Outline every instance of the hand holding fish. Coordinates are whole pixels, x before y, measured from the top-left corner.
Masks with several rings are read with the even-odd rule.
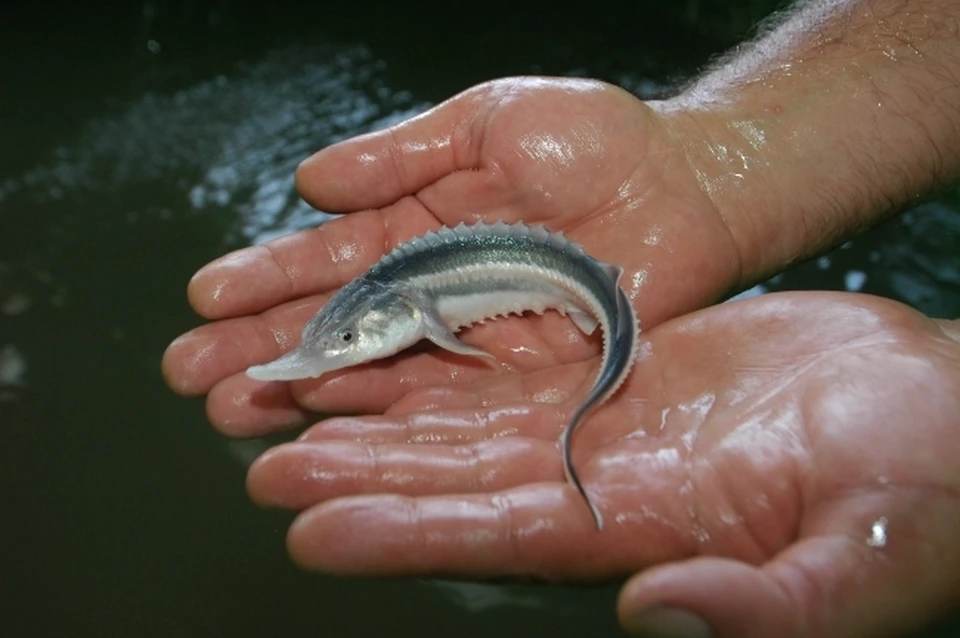
[[[643,334],[642,356],[618,399],[599,411],[579,437],[577,458],[584,478],[607,517],[607,528],[598,536],[579,498],[563,482],[555,436],[563,419],[552,401],[579,385],[590,364],[575,363],[526,374],[481,379],[414,394],[379,416],[327,419],[310,428],[295,442],[273,448],[251,468],[248,487],[260,504],[304,510],[289,533],[289,551],[302,567],[329,573],[395,575],[534,576],[554,580],[611,578],[646,569],[624,588],[621,603],[626,625],[635,610],[666,604],[699,613],[734,634],[786,626],[825,627],[852,621],[867,636],[942,610],[954,594],[945,585],[960,566],[955,536],[960,507],[956,497],[960,448],[955,419],[960,409],[960,323],[931,321],[900,304],[861,295],[830,293],[782,293],[716,306],[662,324]]]
[[[320,209],[349,213],[320,227],[227,255],[199,271],[188,287],[191,303],[203,317],[217,321],[184,335],[169,351],[164,369],[172,386],[186,395],[208,394],[208,413],[214,425],[229,435],[257,435],[305,424],[313,413],[381,413],[414,390],[537,370],[596,357],[601,335],[587,338],[569,321],[552,312],[540,317],[507,318],[469,328],[457,335],[461,340],[492,355],[503,366],[496,370],[465,357],[429,350],[336,372],[319,381],[266,386],[245,376],[247,367],[273,360],[297,342],[305,322],[333,293],[362,274],[390,250],[430,230],[478,221],[541,224],[586,247],[592,257],[625,269],[620,282],[631,301],[642,293],[646,303],[635,305],[642,328],[713,301],[738,284],[740,278],[738,249],[655,112],[622,90],[598,82],[529,80],[499,81],[471,90],[425,115],[395,127],[325,149],[299,167],[298,184],[305,198]]]
[[[409,122],[325,149],[301,165],[296,178],[304,198],[324,211],[350,213],[319,228],[229,255],[200,270],[189,286],[190,303],[211,322],[174,341],[163,360],[166,379],[182,395],[206,395],[210,420],[226,435],[254,436],[305,425],[317,414],[358,414],[319,421],[296,441],[270,450],[252,466],[247,487],[260,504],[304,510],[289,532],[290,553],[303,567],[336,573],[502,575],[591,580],[642,571],[621,592],[621,618],[633,630],[682,625],[697,635],[882,635],[915,628],[957,603],[959,500],[960,329],[956,322],[934,321],[890,300],[834,293],[785,293],[725,304],[682,316],[832,244],[960,173],[956,38],[937,31],[954,0],[916,0],[909,7],[851,1],[805,3],[780,30],[668,101],[644,103],[606,84],[581,80],[509,79],[480,85]],[[572,400],[596,366],[601,342],[556,313],[499,319],[457,333],[464,345],[493,354],[495,366],[431,347],[292,383],[263,383],[244,373],[296,346],[303,324],[335,293],[400,244],[442,226],[501,221],[543,225],[563,233],[601,261],[623,267],[621,284],[643,327],[636,364],[618,394],[596,411],[577,435],[574,461],[607,525],[599,535],[577,492],[564,482],[557,437],[570,415]]]
[[[901,304],[868,296],[842,293],[779,293],[716,306],[662,324],[644,334],[641,357],[618,398],[599,410],[579,435],[574,452],[584,480],[608,522],[598,535],[580,499],[563,481],[555,435],[564,419],[551,399],[577,387],[591,366],[579,362],[524,375],[481,379],[417,394],[377,417],[331,418],[308,429],[296,442],[276,447],[256,462],[248,477],[249,492],[261,505],[304,510],[291,529],[287,541],[294,560],[306,569],[341,574],[543,578],[549,580],[596,580],[640,572],[621,593],[621,614],[628,627],[637,610],[667,606],[697,612],[732,635],[776,635],[778,629],[800,627],[800,635],[830,635],[835,626],[856,626],[859,635],[892,635],[956,602],[960,551],[955,541],[960,513],[960,437],[955,436],[960,405],[960,322],[934,322]]]

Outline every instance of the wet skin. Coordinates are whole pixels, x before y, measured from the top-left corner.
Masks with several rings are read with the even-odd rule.
[[[251,467],[249,493],[260,504],[304,510],[289,532],[290,553],[305,568],[344,574],[446,574],[588,580],[629,574],[656,564],[625,587],[620,603],[624,621],[651,604],[693,609],[735,635],[810,627],[877,629],[939,611],[956,599],[960,555],[952,541],[960,524],[957,416],[960,411],[960,347],[956,324],[932,321],[899,304],[867,296],[831,293],[786,293],[726,304],[670,320],[763,273],[742,267],[743,244],[704,193],[663,116],[617,89],[590,82],[524,80],[483,85],[415,121],[324,150],[300,166],[297,179],[303,196],[324,210],[358,211],[321,227],[227,256],[202,269],[189,284],[190,303],[211,322],[174,341],[165,355],[164,372],[172,388],[185,395],[207,394],[208,414],[215,427],[229,436],[253,436],[308,424],[312,412],[371,415],[320,421],[294,442],[271,449]],[[478,220],[543,222],[582,243],[600,259],[621,264],[644,331],[640,358],[623,391],[585,423],[575,440],[575,458],[588,490],[610,523],[598,536],[587,508],[563,479],[556,437],[596,365],[598,345],[557,314],[499,320],[468,330],[463,339],[496,355],[497,369],[429,348],[302,383],[268,384],[251,381],[242,371],[295,345],[302,324],[329,295],[397,244],[434,227]],[[886,542],[875,548],[874,525],[882,520]]]

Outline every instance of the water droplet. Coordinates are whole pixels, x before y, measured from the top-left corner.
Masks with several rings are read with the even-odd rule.
[[[636,298],[639,294],[642,288],[646,282],[649,274],[647,270],[643,268],[636,271],[630,278],[630,287],[629,294],[630,298]]]
[[[885,546],[887,542],[887,530],[888,520],[884,517],[880,517],[871,525],[871,533],[867,540],[867,545],[876,548],[881,548]]]
[[[667,424],[667,418],[672,408],[668,407],[663,409],[661,415],[661,419],[659,429],[662,432],[665,428]]]
[[[657,246],[663,241],[663,226],[656,224],[649,228],[645,236],[641,240],[646,246]]]

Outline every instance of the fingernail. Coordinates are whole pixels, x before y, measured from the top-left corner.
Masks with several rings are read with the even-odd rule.
[[[626,628],[632,636],[641,636],[645,638],[712,638],[714,632],[707,622],[697,615],[685,610],[663,606],[655,606],[642,611],[632,617]]]

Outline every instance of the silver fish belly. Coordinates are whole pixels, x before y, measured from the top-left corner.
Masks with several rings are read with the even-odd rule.
[[[559,233],[553,233],[540,226],[501,223],[446,227],[398,246],[365,273],[342,288],[304,326],[300,346],[272,362],[247,368],[248,377],[264,381],[312,378],[331,371],[390,356],[424,339],[459,354],[490,357],[488,353],[462,343],[453,333],[466,326],[498,316],[553,309],[571,317],[579,329],[589,335],[600,325],[603,336],[601,366],[593,386],[571,417],[560,438],[565,476],[587,502],[599,530],[603,528],[603,518],[584,490],[573,465],[570,452],[572,433],[589,412],[609,398],[624,382],[634,361],[638,339],[638,323],[632,306],[619,284],[623,268],[597,261]]]

